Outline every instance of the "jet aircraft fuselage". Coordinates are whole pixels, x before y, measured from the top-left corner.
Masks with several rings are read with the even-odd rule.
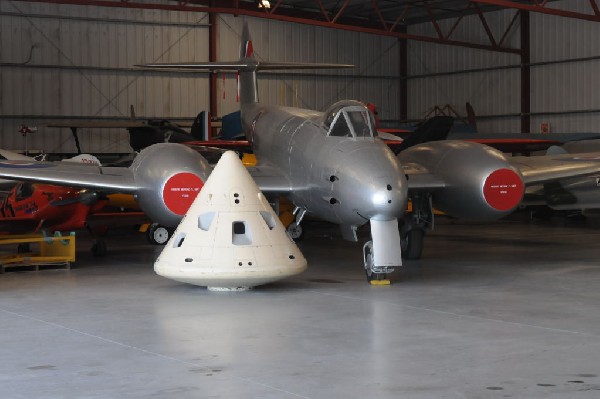
[[[403,214],[407,204],[407,183],[398,161],[390,149],[380,140],[374,137],[374,126],[372,118],[365,106],[355,101],[342,101],[333,105],[325,113],[295,108],[266,106],[256,103],[242,107],[242,118],[258,160],[283,172],[290,182],[289,197],[296,206],[323,219],[337,224],[360,226],[371,219],[388,221],[397,219]]]

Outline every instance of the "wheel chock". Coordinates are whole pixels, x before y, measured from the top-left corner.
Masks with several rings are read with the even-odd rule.
[[[374,286],[381,286],[390,285],[391,283],[392,282],[388,279],[383,279],[381,280],[371,280],[369,283]]]

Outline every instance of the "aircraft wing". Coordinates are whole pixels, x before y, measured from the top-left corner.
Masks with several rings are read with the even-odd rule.
[[[281,173],[280,170],[269,165],[262,165],[258,166],[254,166],[246,168],[262,192],[266,194],[289,194],[292,190],[292,186],[288,178]]]
[[[205,148],[218,148],[227,150],[242,151],[246,151],[251,150],[251,146],[248,140],[223,140],[213,139],[215,140],[191,141],[181,143],[197,150]]]
[[[600,174],[600,153],[589,153],[585,154],[570,154],[535,156],[508,157],[509,164],[521,172],[524,184],[528,186],[570,178]],[[418,163],[410,162],[401,164],[407,177],[409,190],[432,191],[440,190],[446,187],[446,183],[444,179],[432,172],[425,166]]]
[[[61,128],[129,128],[144,127],[148,125],[138,121],[67,121],[65,122],[56,122],[47,124],[48,127]]]
[[[416,163],[403,163],[402,166],[408,182],[408,186],[409,190],[421,190],[432,191],[444,188],[446,185],[444,181],[431,172],[425,167]]]
[[[523,157],[523,156],[509,158],[509,163],[521,171],[526,185],[542,184],[547,182],[576,177],[591,175],[600,173],[600,153],[587,153],[585,154],[572,154],[554,155]]]
[[[105,191],[113,191],[127,193],[136,191],[141,188],[136,185],[132,172],[128,168],[120,167],[103,167],[95,165],[88,165],[60,162],[11,161],[4,160],[0,162],[0,174],[3,178],[24,181],[30,181],[34,182],[97,189]]]
[[[146,121],[128,120],[116,121],[62,121],[49,123],[45,126],[55,128],[71,128],[69,129],[90,128],[100,129],[107,128],[120,128],[129,129],[133,128],[156,127],[151,124],[152,120]],[[176,128],[190,127],[193,125],[193,121],[183,121],[181,122],[169,122],[170,125]]]

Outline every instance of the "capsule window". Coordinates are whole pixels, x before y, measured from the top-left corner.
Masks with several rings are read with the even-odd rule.
[[[208,231],[209,230],[215,215],[215,212],[209,212],[201,214],[200,214],[198,218],[198,225],[199,229],[206,231]]]
[[[181,247],[183,242],[184,242],[186,235],[186,233],[179,233],[173,242],[173,247],[176,248]]]
[[[248,245],[252,243],[250,232],[245,222],[241,221],[234,221],[232,224],[232,243],[235,245]]]
[[[276,224],[274,216],[269,212],[265,211],[260,211],[260,214],[265,222],[269,229],[269,230],[273,230]]]

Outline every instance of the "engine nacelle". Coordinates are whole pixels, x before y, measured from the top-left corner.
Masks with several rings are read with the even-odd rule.
[[[137,192],[136,197],[139,206],[152,221],[168,226],[176,227],[202,188],[212,169],[207,160],[195,150],[180,144],[168,143],[159,143],[146,148],[136,157],[131,167],[137,184],[140,188]]]
[[[506,215],[515,209],[521,201],[524,193],[524,185],[522,176],[519,171],[510,164],[502,153],[488,146],[472,142],[448,140],[421,144],[402,151],[397,157],[403,163],[415,162],[425,167],[433,174],[445,182],[445,187],[432,193],[434,207],[454,217],[476,220],[494,220]]]

